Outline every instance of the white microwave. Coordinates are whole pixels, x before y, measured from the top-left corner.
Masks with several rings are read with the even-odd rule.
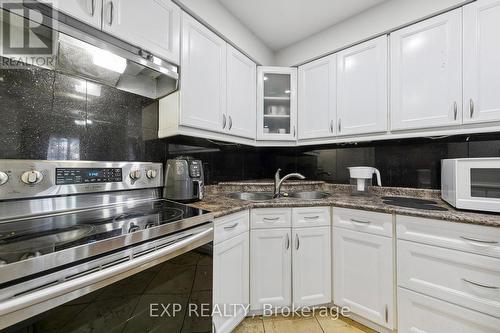
[[[441,181],[441,198],[456,208],[462,209],[495,212],[500,212],[500,158],[466,158],[464,159],[448,159],[442,160]]]

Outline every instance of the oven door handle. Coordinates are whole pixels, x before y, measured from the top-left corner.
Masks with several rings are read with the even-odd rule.
[[[0,317],[11,313],[43,302],[100,282],[115,277],[128,271],[136,269],[141,266],[149,264],[165,256],[175,256],[189,251],[213,241],[213,226],[211,223],[207,228],[199,232],[175,242],[165,247],[144,255],[102,270],[48,287],[44,289],[40,289],[27,294],[18,296],[0,303]]]

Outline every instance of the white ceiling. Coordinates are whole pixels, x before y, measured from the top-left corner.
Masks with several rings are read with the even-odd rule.
[[[218,0],[221,4],[259,37],[269,48],[275,51],[290,45],[374,6],[387,0]]]

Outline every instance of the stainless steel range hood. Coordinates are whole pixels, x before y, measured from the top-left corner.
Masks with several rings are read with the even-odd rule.
[[[178,77],[177,68],[152,55],[148,55],[148,59],[109,44],[88,35],[80,39],[59,32],[57,42],[57,50],[55,66],[56,71],[81,77],[97,82],[153,99],[159,99],[178,89]],[[92,40],[92,42],[83,41],[82,39]]]
[[[42,25],[43,29],[37,28],[37,35],[43,34],[53,39],[53,60],[50,66],[43,67],[103,84],[153,99],[159,99],[177,90],[179,77],[177,66],[170,63],[148,52],[71,18],[60,13],[55,12],[50,8],[42,4],[31,5],[25,6],[42,14],[36,22]],[[10,32],[21,35],[32,32],[26,30],[29,25],[21,23],[28,19],[17,16],[18,19],[9,19]],[[0,22],[4,16],[4,15],[0,15]],[[6,9],[0,9],[0,14]],[[10,57],[2,54],[5,57]]]

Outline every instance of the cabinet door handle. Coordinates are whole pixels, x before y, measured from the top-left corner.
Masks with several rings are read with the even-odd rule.
[[[488,289],[492,289],[496,290],[500,289],[500,287],[487,285],[482,284],[463,278],[462,279],[463,281],[473,285]]]
[[[95,13],[95,0],[90,0],[90,10],[89,12],[90,16],[94,17]]]
[[[286,243],[286,249],[287,251],[290,247],[290,239],[289,234],[287,234]]]
[[[462,236],[459,237],[465,240],[479,243],[490,244],[497,244],[500,242],[496,241],[482,240],[480,239],[468,237]]]
[[[238,225],[238,223],[236,223],[233,225],[224,227],[225,230],[231,230],[237,227]]]
[[[387,324],[388,322],[388,307],[386,304],[385,309],[385,320]]]
[[[109,4],[109,19],[108,21],[110,27],[113,23],[114,17],[114,5],[113,1],[110,1]]]
[[[331,120],[330,125],[330,130],[332,134],[334,131],[334,122],[335,121]]]
[[[314,220],[319,219],[320,216],[304,216],[304,219],[309,220]]]
[[[296,250],[299,250],[300,244],[300,239],[297,233],[296,236]]]
[[[472,98],[471,98],[469,102],[469,104],[470,118],[472,119],[474,114],[475,108],[474,102]]]
[[[454,114],[454,120],[457,120],[458,110],[458,105],[456,101],[455,101],[453,106]]]
[[[369,224],[371,223],[370,221],[366,221],[354,219],[351,219],[352,222],[357,223],[366,224],[364,225]]]
[[[222,128],[225,129],[226,125],[226,116],[224,113],[223,116]]]
[[[279,217],[271,218],[264,217],[263,220],[268,221],[276,221],[280,219]]]
[[[339,134],[341,132],[342,128],[341,122],[341,118],[339,118],[338,122],[338,126]]]
[[[232,128],[233,122],[232,123],[232,118],[233,117],[229,116],[229,130],[233,129]]]
[[[293,136],[295,139],[296,135],[296,128],[294,124],[293,129]]]

